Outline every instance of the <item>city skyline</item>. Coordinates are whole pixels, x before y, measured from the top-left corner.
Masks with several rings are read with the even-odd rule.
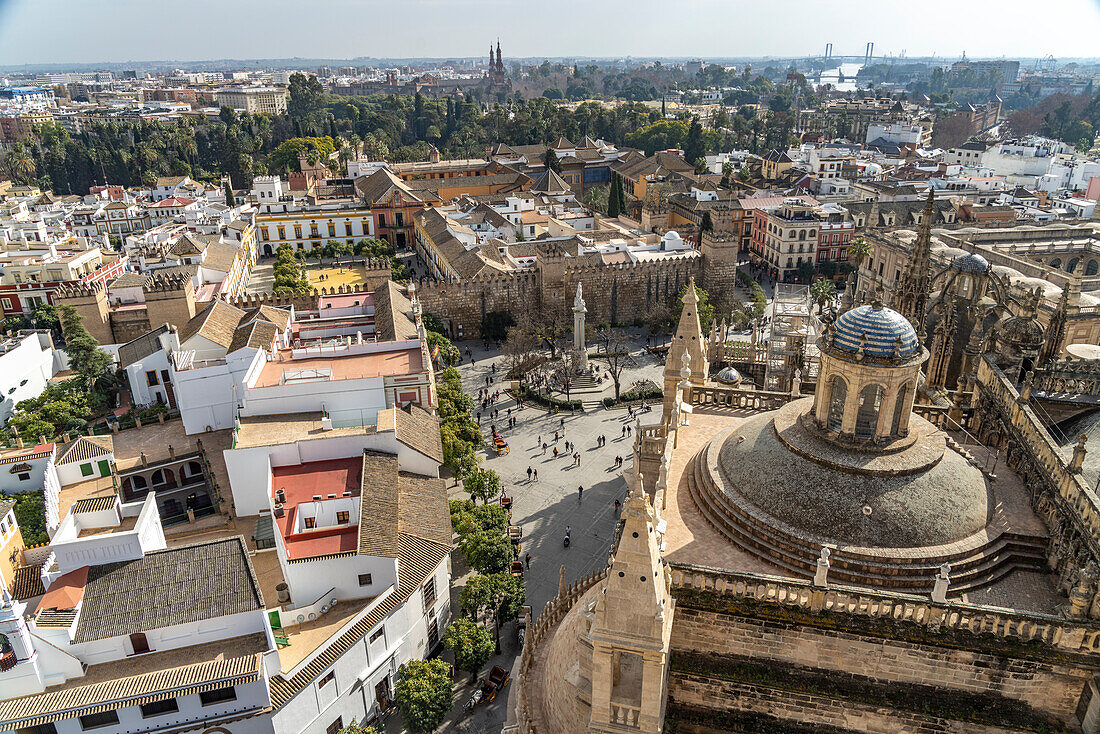
[[[451,0],[412,0],[397,6],[366,0],[328,0],[312,4],[318,16],[341,21],[313,38],[294,38],[287,35],[301,6],[285,0],[272,0],[259,15],[251,7],[197,0],[171,21],[173,33],[167,35],[150,26],[149,6],[132,0],[116,0],[110,13],[84,0],[58,0],[48,3],[25,0],[0,0],[0,66],[265,59],[476,58],[483,45],[500,37],[508,56],[531,58],[560,57],[795,57],[822,54],[826,43],[832,43],[835,56],[861,56],[870,40],[877,55],[905,56],[1041,58],[1051,54],[1063,58],[1096,55],[1095,33],[1100,27],[1100,3],[1095,0],[1061,0],[1050,12],[1039,14],[1021,0],[998,3],[995,15],[986,3],[931,0],[921,5],[923,19],[942,18],[950,21],[913,20],[910,6],[875,4],[860,0],[754,3],[733,8],[717,0],[696,0],[678,5],[671,20],[667,6],[611,0],[596,5],[569,0],[551,5],[525,3],[521,13],[515,3],[493,0],[458,3]],[[587,34],[532,32],[536,29],[552,30],[562,17],[601,24],[613,23],[617,31],[595,46]],[[397,31],[374,32],[380,20]],[[48,28],[45,38],[31,29]]]

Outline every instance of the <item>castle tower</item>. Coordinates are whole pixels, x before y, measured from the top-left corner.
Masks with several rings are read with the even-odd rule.
[[[150,328],[166,323],[180,328],[195,316],[197,310],[193,283],[189,277],[169,277],[157,277],[143,289]]]
[[[709,364],[707,360],[706,345],[697,309],[698,297],[695,288],[694,276],[689,281],[688,287],[683,299],[683,308],[677,330],[667,356],[664,370],[663,407],[662,419],[667,422],[672,414],[672,409],[683,396],[679,394],[678,387],[682,379],[681,374],[684,353],[688,355],[687,365],[690,369],[690,383],[701,386],[709,373]]]
[[[934,190],[930,188],[922,214],[917,239],[909,256],[906,267],[895,293],[894,310],[906,317],[919,335],[924,335],[927,301],[931,284],[930,261],[930,244],[932,223],[934,218]]]
[[[623,532],[609,569],[606,584],[596,603],[594,619],[588,638],[592,645],[592,677],[591,714],[587,731],[594,733],[634,731],[644,734],[655,734],[663,730],[669,652],[675,602],[669,592],[669,583],[660,555],[654,511],[639,482],[628,498],[623,510]]]
[[[717,294],[727,288],[732,288],[736,282],[737,266],[739,254],[739,239],[736,235],[724,233],[720,236],[712,231],[701,235],[699,250],[703,257],[702,286],[708,293]]]
[[[54,303],[60,308],[64,306],[73,306],[82,318],[84,326],[92,337],[101,344],[109,344],[116,343],[111,329],[106,291],[102,284],[92,283],[59,288],[54,295]]]

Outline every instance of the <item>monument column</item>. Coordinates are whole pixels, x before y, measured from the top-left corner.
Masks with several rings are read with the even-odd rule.
[[[588,366],[585,337],[585,325],[586,307],[582,295],[582,285],[578,282],[573,308],[574,318],[574,351],[576,358],[575,366],[578,371],[587,370]]]

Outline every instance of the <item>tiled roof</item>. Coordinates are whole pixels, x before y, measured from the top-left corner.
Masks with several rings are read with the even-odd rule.
[[[240,255],[239,249],[231,244],[218,242],[210,245],[206,250],[204,257],[201,262],[201,268],[227,273],[231,272]]]
[[[264,305],[244,311],[246,312],[239,323],[246,324],[260,318],[275,325],[279,331],[285,331],[290,321],[290,312],[285,309]]]
[[[355,185],[359,196],[368,204],[374,205],[390,203],[396,195],[400,194],[404,200],[415,203],[422,200],[417,194],[413,193],[407,184],[385,168],[381,168],[372,174],[356,180]]]
[[[11,593],[15,599],[24,600],[43,595],[45,591],[41,578],[42,564],[31,566],[21,566],[15,569]]]
[[[444,462],[439,422],[431,413],[418,405],[411,403],[404,408],[394,408],[396,438],[404,444],[439,463]]]
[[[72,505],[70,512],[74,513],[103,511],[113,508],[117,500],[117,495],[104,495],[106,496],[93,497],[80,499]]]
[[[108,286],[110,288],[122,288],[143,287],[149,283],[151,279],[151,275],[144,273],[124,273],[111,281]]]
[[[3,518],[16,504],[15,500],[0,500],[0,518]]]
[[[398,499],[398,524],[400,533],[404,536],[413,536],[421,540],[450,547],[452,534],[446,490],[442,479],[401,472],[397,479]]]
[[[109,435],[100,436],[85,436],[79,437],[68,445],[56,462],[57,465],[87,461],[101,457],[105,457],[113,453],[113,438]]]
[[[375,327],[378,341],[410,340],[418,338],[415,322],[411,315],[412,303],[397,284],[391,281],[387,281],[374,291],[375,317]]]
[[[198,334],[219,345],[228,348],[232,342],[236,328],[244,315],[244,311],[221,300],[214,300],[202,311],[189,320],[179,332],[179,341],[181,346],[192,337]]]
[[[129,366],[161,350],[161,343],[159,337],[170,330],[169,324],[163,324],[119,347],[119,361],[124,368]]]
[[[30,728],[44,723],[193,694],[230,685],[238,685],[258,680],[261,674],[262,654],[267,642],[263,633],[159,653],[150,653],[136,658],[90,666],[84,677],[75,679],[62,686],[55,686],[40,694],[0,701],[0,726],[13,729]]]
[[[142,559],[94,566],[90,569],[74,642],[85,642],[244,612],[263,608],[262,596],[242,536],[147,553]]]
[[[396,455],[370,451],[364,451],[361,480],[359,537],[358,550],[359,555],[394,557],[397,550],[395,541],[398,531],[399,494],[397,490],[398,462]]]
[[[276,336],[277,326],[265,320],[257,320],[248,324],[242,325],[235,330],[233,338],[227,349],[227,355],[243,348],[265,349],[270,347]]]

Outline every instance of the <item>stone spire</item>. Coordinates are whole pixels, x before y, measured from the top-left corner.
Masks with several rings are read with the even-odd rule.
[[[669,582],[660,556],[654,511],[646,495],[635,485],[623,509],[623,530],[602,591],[597,601],[589,640],[593,647],[591,715],[588,732],[621,732],[624,726],[644,734],[661,732],[667,688],[667,667],[675,602],[669,592]]]
[[[1063,289],[1059,304],[1051,318],[1046,330],[1046,338],[1038,359],[1038,366],[1042,366],[1053,360],[1057,359],[1061,351],[1062,345],[1065,340],[1067,325],[1067,318],[1070,305],[1070,288],[1068,284]]]
[[[917,238],[907,260],[906,266],[895,292],[894,310],[898,311],[910,321],[919,336],[925,334],[925,321],[927,302],[931,284],[930,260],[931,244],[931,232],[935,209],[934,204],[934,190],[929,188],[927,199],[923,209]]]
[[[672,407],[678,399],[678,389],[681,379],[682,356],[688,355],[691,374],[690,381],[694,384],[702,385],[709,373],[709,364],[707,360],[706,343],[697,308],[699,300],[695,288],[693,276],[689,281],[687,290],[683,298],[683,307],[678,326],[667,356],[664,371],[664,407],[663,420],[668,421]]]

